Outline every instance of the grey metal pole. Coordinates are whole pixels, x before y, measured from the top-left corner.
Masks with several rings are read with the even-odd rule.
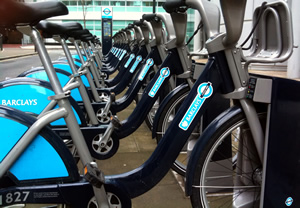
[[[300,47],[299,49],[300,40],[299,35],[298,35],[300,31],[300,26],[297,24],[300,19],[300,13],[296,11],[298,6],[298,9],[300,5],[300,1],[298,0],[291,0],[289,3],[292,13],[293,22],[294,42],[294,47],[292,56],[289,58],[288,62],[287,73],[287,77],[290,78],[294,79],[296,78],[300,78],[300,72],[299,68],[300,64],[300,58],[299,60],[300,54]]]
[[[153,13],[156,13],[156,0],[153,0]]]

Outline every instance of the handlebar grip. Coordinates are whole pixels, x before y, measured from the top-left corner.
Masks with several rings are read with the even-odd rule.
[[[135,28],[134,27],[134,25],[132,24],[130,24],[126,27],[129,29]]]
[[[155,13],[153,14],[144,14],[142,17],[144,20],[149,21],[155,20],[156,16],[157,17]]]
[[[174,12],[179,8],[185,6],[187,6],[185,2],[185,0],[168,0],[164,3],[163,8],[164,8],[166,12],[170,13]]]

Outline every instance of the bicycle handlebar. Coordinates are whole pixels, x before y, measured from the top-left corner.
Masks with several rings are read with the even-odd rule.
[[[171,13],[177,11],[179,11],[177,10],[181,7],[186,7],[186,3],[185,0],[176,0],[168,1],[168,0],[164,3],[163,8],[167,11],[165,12]]]
[[[223,42],[224,46],[228,46],[235,45],[238,41],[240,37],[242,31],[244,18],[246,4],[247,0],[237,0],[239,1],[233,0],[220,0],[222,12],[223,12],[224,21],[226,29],[226,36],[224,37]]]
[[[145,20],[148,21],[157,21],[157,17],[158,18],[156,14],[145,14],[141,17]]]
[[[137,26],[142,26],[143,24],[144,23],[140,20],[136,20],[132,23]]]

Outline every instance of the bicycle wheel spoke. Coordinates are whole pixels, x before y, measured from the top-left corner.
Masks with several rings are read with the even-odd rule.
[[[238,115],[237,117],[228,123],[224,124],[224,128],[211,137],[211,141],[208,141],[202,150],[203,155],[199,156],[198,173],[197,172],[198,178],[194,179],[193,191],[197,194],[193,194],[191,198],[193,205],[204,207],[255,207],[259,204],[261,184],[261,174],[262,166],[258,157],[256,151],[247,122],[243,115]]]

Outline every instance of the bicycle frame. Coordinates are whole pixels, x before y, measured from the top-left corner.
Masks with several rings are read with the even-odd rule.
[[[169,170],[169,169],[186,142],[202,115],[204,113],[215,93],[221,89],[224,84],[224,80],[220,76],[220,66],[226,66],[225,57],[224,52],[219,52],[215,54],[211,54],[204,70],[193,86],[189,94],[184,101],[171,124],[151,156],[143,165],[136,169],[127,173],[113,176],[105,176],[107,184],[113,184],[126,190],[126,191],[131,198],[136,197],[148,191],[160,181]],[[207,85],[211,87],[209,91],[203,91]],[[229,73],[228,68],[227,71],[222,68],[224,73]],[[184,126],[185,121],[187,121],[188,125]],[[150,90],[149,88],[146,92],[147,94]]]

